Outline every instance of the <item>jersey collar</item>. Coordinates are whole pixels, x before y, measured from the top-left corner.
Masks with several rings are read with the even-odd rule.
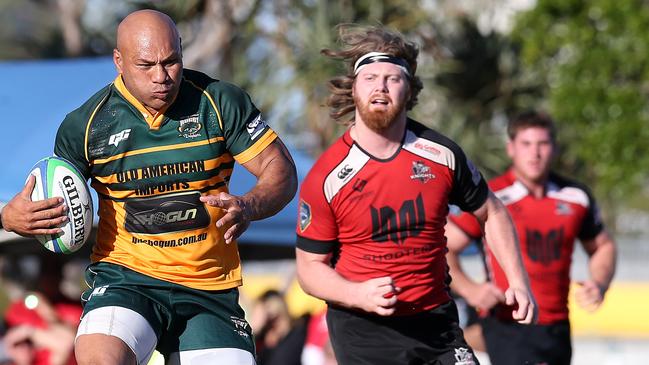
[[[516,185],[520,188],[524,189],[529,196],[531,193],[527,187],[523,183],[517,179],[512,167],[510,167],[505,174],[511,185]],[[560,186],[554,181],[552,172],[549,173],[548,179],[545,185],[545,192],[544,196],[546,196],[550,193],[560,190]]]
[[[121,74],[119,74],[116,78],[114,82],[115,87],[123,97],[139,111],[140,111],[144,119],[151,129],[155,130],[159,129],[165,116],[164,114],[169,106],[165,107],[154,115],[151,114],[144,106],[144,105],[131,94],[126,87],[123,81]]]

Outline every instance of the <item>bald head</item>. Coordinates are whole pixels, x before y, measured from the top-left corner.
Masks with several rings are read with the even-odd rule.
[[[113,53],[115,64],[127,89],[147,110],[153,114],[163,111],[174,101],[179,89],[182,76],[182,54],[180,37],[175,24],[171,18],[165,14],[154,10],[141,10],[129,14],[119,25],[117,31],[117,46]]]
[[[131,47],[150,42],[154,35],[158,38],[162,38],[169,42],[177,44],[178,50],[180,50],[180,38],[175,24],[171,18],[167,15],[158,11],[152,10],[141,10],[129,14],[119,25],[117,31],[117,48],[120,50]]]

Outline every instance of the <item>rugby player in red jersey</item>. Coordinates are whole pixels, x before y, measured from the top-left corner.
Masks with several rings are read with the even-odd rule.
[[[531,326],[520,326],[513,317],[503,295],[508,286],[506,275],[494,254],[491,239],[485,239],[486,261],[489,281],[477,284],[463,272],[457,256],[472,240],[483,237],[479,222],[469,215],[450,216],[447,232],[449,252],[447,256],[453,281],[451,287],[472,305],[489,315],[481,322],[491,362],[498,365],[541,364],[570,364],[571,346],[568,304],[571,265],[575,238],[579,239],[589,256],[590,279],[579,284],[575,296],[578,304],[588,310],[596,310],[601,304],[615,272],[616,250],[614,241],[605,230],[600,218],[595,201],[586,187],[551,171],[550,166],[556,147],[554,122],[546,113],[527,111],[510,120],[508,128],[507,152],[512,162],[511,168],[502,175],[490,180],[489,186],[508,209],[516,227],[520,242],[523,259],[539,309],[538,323]]]
[[[296,254],[299,283],[306,292],[328,302],[327,321],[336,358],[340,364],[404,364],[425,363],[470,365],[477,363],[458,325],[457,310],[449,295],[444,230],[449,204],[455,204],[476,216],[485,228],[505,269],[510,285],[505,294],[507,303],[516,307],[511,314],[519,323],[531,323],[535,316],[535,305],[522,264],[515,232],[506,209],[490,191],[482,176],[453,141],[408,117],[407,113],[416,103],[422,84],[416,73],[418,48],[398,33],[379,27],[341,26],[342,50],[323,50],[324,55],[347,62],[347,74],[330,81],[332,94],[328,102],[333,119],[347,122],[350,127],[317,161],[303,183],[300,195]]]

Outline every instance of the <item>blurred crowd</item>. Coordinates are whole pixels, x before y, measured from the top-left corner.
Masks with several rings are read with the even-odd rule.
[[[87,261],[77,259],[69,260],[62,256],[50,256],[44,257],[25,255],[12,257],[5,255],[0,258],[0,308],[3,312],[3,320],[0,324],[2,339],[0,350],[0,365],[75,365],[73,345],[77,327],[82,311],[79,298],[85,285],[82,274]],[[295,319],[291,314],[284,294],[274,289],[269,289],[251,301],[246,313],[256,338],[257,365],[335,365],[336,361],[329,340],[325,316],[326,310],[319,310],[314,313],[306,313]]]
[[[336,361],[330,344],[325,317],[326,309],[313,313],[305,314],[298,318],[293,318],[290,314],[285,296],[277,290],[271,289],[260,295],[255,301],[249,314],[249,321],[256,339],[257,365],[335,365]]]
[[[83,262],[74,260],[65,262],[62,257],[51,257],[47,259],[29,255],[13,257],[5,255],[0,263],[5,307],[2,324],[2,346],[0,350],[0,363],[19,365],[71,365],[76,364],[73,351],[73,345],[77,327],[82,311],[79,299],[81,291],[81,277]]]

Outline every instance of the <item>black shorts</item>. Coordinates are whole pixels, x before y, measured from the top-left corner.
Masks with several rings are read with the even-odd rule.
[[[538,364],[559,365],[566,365],[570,364],[572,352],[570,326],[568,320],[549,325],[524,325],[513,322],[504,322],[490,317],[482,320],[483,333],[491,363],[499,365],[534,365]]]
[[[327,323],[332,344],[339,365],[374,365],[378,364],[411,365],[419,364],[456,365],[470,365],[479,364],[473,352],[464,339],[463,333],[458,324],[458,314],[454,302],[450,301],[430,311],[408,316],[396,316],[386,317],[330,306],[327,312]]]

